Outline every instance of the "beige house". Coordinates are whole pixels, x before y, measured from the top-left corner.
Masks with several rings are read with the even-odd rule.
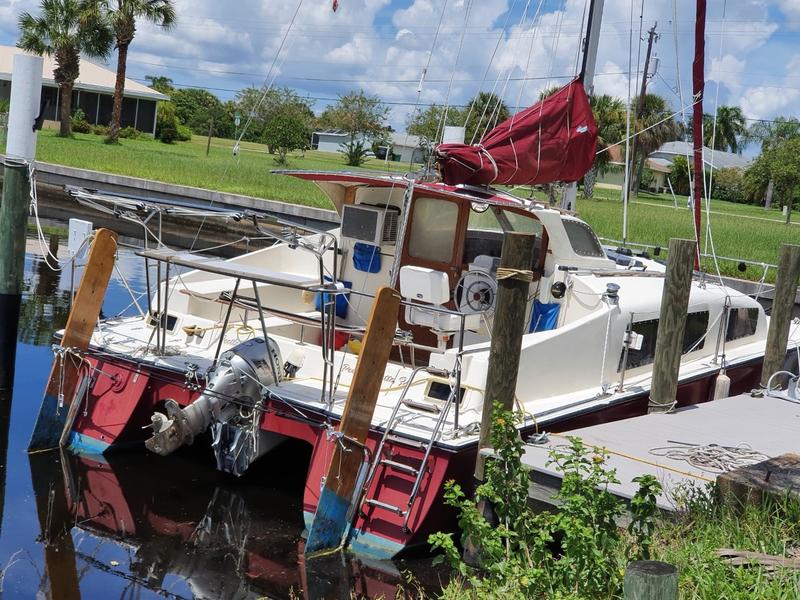
[[[80,77],[75,81],[72,99],[73,112],[78,107],[84,112],[89,123],[107,125],[111,119],[116,72],[82,58],[80,66]],[[155,133],[158,100],[169,100],[169,97],[131,79],[126,79],[121,118],[122,127],[132,126],[141,131]],[[46,120],[59,121],[60,90],[53,78],[55,59],[45,56],[43,63],[43,80],[41,106]],[[10,98],[13,56],[24,51],[13,46],[0,46],[0,100]]]

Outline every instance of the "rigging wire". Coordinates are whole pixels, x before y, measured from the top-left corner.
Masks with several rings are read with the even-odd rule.
[[[630,16],[628,64],[628,75],[627,98],[625,147],[625,166],[623,188],[623,224],[622,235],[623,245],[627,240],[629,191],[630,183],[630,144],[631,136],[630,132],[631,126],[631,109],[632,99],[631,95],[632,71],[632,48],[634,9],[634,3],[631,1]],[[612,146],[607,146],[607,149]]]
[[[245,134],[253,120],[256,113],[259,110],[273,86],[277,75],[275,71],[278,60],[283,50],[290,33],[293,27],[298,14],[303,4],[304,0],[299,0],[288,26],[282,38],[276,51],[269,69],[262,85],[263,92],[260,97],[255,107],[251,109],[234,146],[234,155],[238,154],[238,149]],[[192,251],[207,220],[204,217],[197,231],[190,247]],[[221,177],[221,181],[225,179],[232,163],[228,163]],[[214,200],[213,197],[209,206],[213,206]]]
[[[677,18],[677,0],[673,0],[672,4],[673,12],[672,26],[673,32],[673,43],[676,55],[676,68],[678,95],[681,107],[682,107],[681,113],[684,136],[684,142],[685,156],[687,164],[687,170],[689,182],[690,196],[693,189],[693,179],[694,175],[693,170],[693,162],[689,154],[688,127],[686,113],[684,108],[686,104],[684,100],[683,88],[680,71],[680,59],[678,39]]]
[[[711,189],[713,181],[715,149],[714,151],[716,138],[719,102],[719,81],[716,81],[713,121],[711,143],[711,156],[709,174],[707,184],[705,188],[706,212],[706,244],[705,253],[708,254],[708,246],[710,245],[711,252],[718,278],[725,289],[727,295],[727,289],[724,284],[716,254],[715,246],[712,233],[711,220]],[[724,44],[725,20],[727,4],[727,0],[723,1],[721,30],[719,52],[719,59],[721,61]],[[705,172],[704,175],[704,185],[705,183]]]
[[[441,115],[440,122],[437,126],[436,139],[440,139],[447,121],[447,117],[449,110],[449,102],[452,89],[453,80],[459,63],[463,47],[464,36],[462,35],[460,38],[456,56],[451,73],[450,80],[445,97],[444,108]],[[472,0],[468,0],[465,7],[464,28],[466,28],[471,12],[472,4]]]

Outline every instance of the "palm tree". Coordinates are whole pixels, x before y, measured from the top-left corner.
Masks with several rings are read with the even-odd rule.
[[[174,92],[173,81],[172,79],[166,76],[156,75],[146,75],[145,79],[148,83],[149,87],[159,92],[166,94],[170,94]]]
[[[142,18],[165,29],[170,29],[175,23],[176,15],[172,0],[99,0],[105,18],[113,30],[115,38],[118,55],[115,87],[113,102],[112,117],[106,142],[117,143],[119,135],[127,60],[128,49],[135,36],[137,19]]]
[[[96,18],[93,0],[40,0],[41,15],[35,17],[26,11],[19,16],[20,38],[16,46],[39,55],[53,56],[55,60],[54,79],[60,89],[60,136],[71,136],[71,112],[72,89],[80,71],[80,53],[105,58],[109,53],[113,39],[110,29]]]
[[[735,153],[741,153],[743,146],[742,142],[746,140],[747,134],[746,120],[740,107],[723,105],[717,108],[715,128],[713,115],[703,114],[703,129],[704,145],[720,151],[729,151]]]
[[[646,157],[667,142],[676,140],[681,135],[681,127],[671,116],[672,112],[663,98],[654,94],[646,94],[642,111],[635,121],[635,135],[633,147],[631,186],[630,191],[638,193],[640,179]],[[633,104],[638,106],[638,99],[634,97]]]
[[[598,133],[595,159],[591,168],[584,177],[583,193],[586,198],[592,198],[594,185],[598,176],[602,175],[608,170],[610,163],[609,147],[624,138],[626,121],[626,107],[623,100],[604,94],[590,96],[590,103],[598,128]]]
[[[780,116],[771,121],[758,121],[748,130],[744,142],[757,141],[761,143],[762,154],[768,151],[782,142],[800,135],[800,121],[795,118],[789,118]],[[773,194],[774,192],[774,182],[771,177],[767,184],[764,199],[764,208],[767,209],[771,208]]]

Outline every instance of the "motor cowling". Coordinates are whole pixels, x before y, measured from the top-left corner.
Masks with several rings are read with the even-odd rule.
[[[208,373],[206,386],[203,392],[194,402],[183,408],[174,400],[166,399],[164,412],[155,412],[151,417],[152,436],[144,443],[150,451],[163,456],[169,455],[182,446],[191,444],[196,436],[203,432],[214,423],[228,424],[232,421],[238,421],[243,414],[250,414],[254,420],[261,413],[256,409],[262,401],[264,387],[280,381],[282,377],[280,349],[274,340],[259,337],[241,343],[222,354],[215,368]]]

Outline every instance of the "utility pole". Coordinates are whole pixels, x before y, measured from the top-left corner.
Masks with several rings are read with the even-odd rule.
[[[651,58],[653,44],[661,37],[656,33],[657,23],[656,21],[648,32],[648,41],[646,54],[640,91],[638,98],[636,116],[637,122],[642,116],[646,95],[647,85],[649,74],[649,66]],[[630,191],[636,194],[638,190],[640,178],[640,170],[637,166],[637,137],[634,136],[631,145],[632,150],[631,155],[631,163],[632,175],[630,178],[631,187]]]
[[[15,368],[16,340],[18,330],[24,269],[26,228],[28,215],[30,190],[29,167],[35,159],[37,135],[35,125],[40,106],[43,58],[24,54],[15,54],[13,58],[12,75],[6,154],[3,164],[3,179],[2,202],[0,206],[0,390],[12,389]]]
[[[587,27],[587,35],[584,41],[583,62],[581,71],[584,87],[588,96],[593,95],[593,84],[599,40],[604,4],[604,0],[593,0],[590,6]],[[561,204],[562,209],[575,211],[577,202],[577,181],[568,185],[562,197]]]

